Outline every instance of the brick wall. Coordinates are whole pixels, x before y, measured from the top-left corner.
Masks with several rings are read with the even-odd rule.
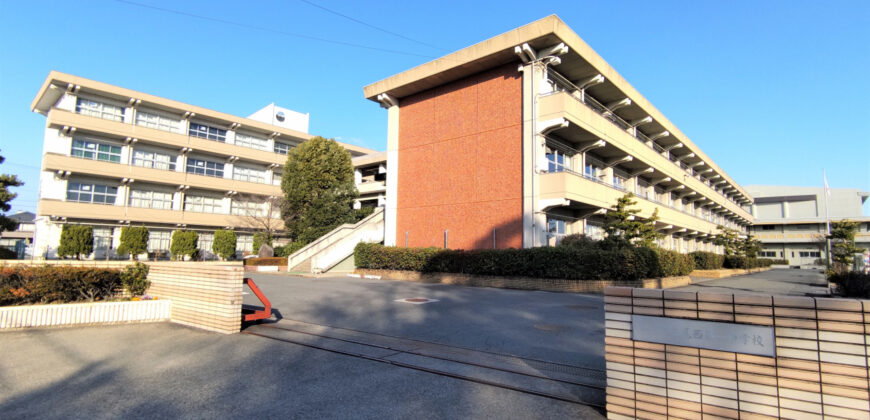
[[[496,229],[497,247],[522,247],[522,77],[515,64],[493,69],[401,99],[399,123],[396,244],[404,245],[407,230],[409,247],[444,246],[443,230],[449,230],[448,247],[458,249],[493,248],[492,229]]]
[[[868,360],[868,339],[870,332],[870,301],[801,297],[669,291],[616,287],[605,290],[607,385],[607,409],[609,418],[783,418],[806,419],[837,418],[870,419]],[[775,357],[764,356],[633,340],[632,315],[701,320],[772,327],[775,334]]]
[[[171,317],[172,322],[223,333],[235,333],[241,330],[241,311],[244,268],[240,263],[214,264],[204,264],[197,262],[157,262],[149,263],[150,269],[148,278],[151,282],[148,294],[172,300]]]

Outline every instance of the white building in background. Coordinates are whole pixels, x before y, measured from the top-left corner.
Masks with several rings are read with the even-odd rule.
[[[863,214],[863,206],[870,194],[856,189],[829,188],[830,194],[826,201],[824,187],[798,187],[751,185],[744,187],[754,199],[752,210],[754,221],[750,232],[763,243],[763,249],[759,256],[768,258],[787,259],[790,265],[810,265],[825,257],[826,220],[837,221],[846,219],[860,222],[859,231],[856,237],[857,245],[870,250],[870,217]]]

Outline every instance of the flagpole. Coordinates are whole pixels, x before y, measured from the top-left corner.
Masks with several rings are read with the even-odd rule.
[[[829,192],[829,188],[826,177],[826,172],[823,167],[824,194],[825,198],[825,209],[826,231],[826,258],[828,263],[828,267],[831,267],[832,261],[830,242],[830,236],[831,232],[830,228],[829,209],[828,200]]]

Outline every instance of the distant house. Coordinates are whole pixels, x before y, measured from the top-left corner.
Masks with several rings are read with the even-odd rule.
[[[8,217],[14,220],[18,223],[17,227],[13,230],[0,233],[0,247],[5,248],[17,253],[19,258],[24,258],[28,255],[28,251],[32,246],[34,237],[35,225],[34,221],[35,217],[35,213],[24,211],[20,211],[15,214]]]

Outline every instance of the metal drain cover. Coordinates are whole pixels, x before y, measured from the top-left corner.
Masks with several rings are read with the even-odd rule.
[[[399,299],[395,301],[397,302],[415,304],[417,305],[435,302],[439,301],[437,299],[433,299],[417,297],[413,297],[415,298],[409,298]]]

